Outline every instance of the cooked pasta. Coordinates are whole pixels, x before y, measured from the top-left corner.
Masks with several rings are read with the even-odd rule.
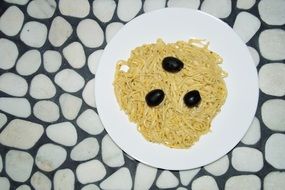
[[[176,148],[187,148],[194,144],[203,134],[209,132],[212,120],[220,110],[225,101],[227,95],[227,91],[224,79],[228,74],[218,65],[222,62],[222,58],[216,53],[208,49],[209,44],[203,40],[195,39],[191,39],[187,41],[178,41],[175,43],[166,43],[159,38],[156,43],[149,44],[145,44],[132,50],[130,57],[126,60],[119,60],[116,66],[114,84],[114,89],[117,100],[122,110],[127,114],[130,121],[137,124],[138,130],[148,141],[163,144],[169,147]],[[171,56],[179,59],[185,64],[182,70],[176,73],[172,73],[165,71],[162,67],[162,61],[166,56]],[[154,89],[162,89],[165,94],[164,100],[158,106],[152,107],[148,106],[145,99],[147,93]],[[199,105],[190,108],[186,106],[183,100],[184,95],[191,90],[199,90],[201,97]]]

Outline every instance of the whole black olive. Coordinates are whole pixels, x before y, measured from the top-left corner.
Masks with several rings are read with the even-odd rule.
[[[193,91],[190,91],[187,93],[185,95],[183,99],[184,99],[184,103],[185,103],[187,107],[191,107],[198,106],[199,102],[200,104],[201,98],[199,91],[195,90],[191,90]]]
[[[162,65],[163,69],[169,72],[174,73],[178,72],[182,69],[184,65],[182,61],[174,57],[165,57],[162,62]]]
[[[165,95],[163,91],[160,89],[156,89],[151,91],[146,95],[145,99],[148,106],[153,107],[159,105],[163,100]]]

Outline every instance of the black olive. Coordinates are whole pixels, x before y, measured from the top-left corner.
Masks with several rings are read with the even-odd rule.
[[[159,105],[163,100],[165,95],[163,91],[160,89],[156,89],[151,91],[146,95],[145,99],[148,106],[153,107]]]
[[[184,99],[184,103],[185,103],[187,107],[191,107],[198,106],[199,102],[200,104],[201,98],[199,91],[195,90],[192,90],[185,94]]]
[[[165,57],[162,62],[162,65],[163,69],[169,72],[174,73],[178,72],[182,69],[184,65],[182,61],[174,57]]]

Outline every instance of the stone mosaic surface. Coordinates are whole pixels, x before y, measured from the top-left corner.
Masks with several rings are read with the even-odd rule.
[[[285,0],[233,0],[85,0],[1,0],[0,5],[0,173],[0,190],[14,189],[21,190],[79,189],[84,190],[113,189],[171,189],[216,190],[220,189],[233,190],[282,190],[285,185],[285,80]],[[259,74],[260,98],[256,115],[247,133],[240,143],[229,153],[220,159],[204,167],[186,171],[170,171],[153,168],[137,162],[117,147],[103,128],[97,113],[94,96],[94,75],[101,55],[105,46],[123,25],[140,14],[165,7],[182,7],[201,10],[221,19],[230,25],[247,45],[255,63]]]

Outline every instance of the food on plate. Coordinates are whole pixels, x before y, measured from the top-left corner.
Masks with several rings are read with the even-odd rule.
[[[224,78],[228,75],[220,66],[223,60],[218,54],[209,49],[209,43],[203,40],[197,39],[191,39],[187,41],[178,41],[174,43],[165,43],[162,39],[158,39],[155,43],[145,44],[132,50],[130,57],[126,60],[119,60],[116,66],[115,76],[113,84],[115,93],[118,103],[121,108],[128,116],[129,120],[137,125],[138,130],[143,136],[148,141],[165,145],[172,148],[188,148],[198,141],[201,136],[210,131],[212,121],[220,110],[226,99],[227,94],[227,90]]]

